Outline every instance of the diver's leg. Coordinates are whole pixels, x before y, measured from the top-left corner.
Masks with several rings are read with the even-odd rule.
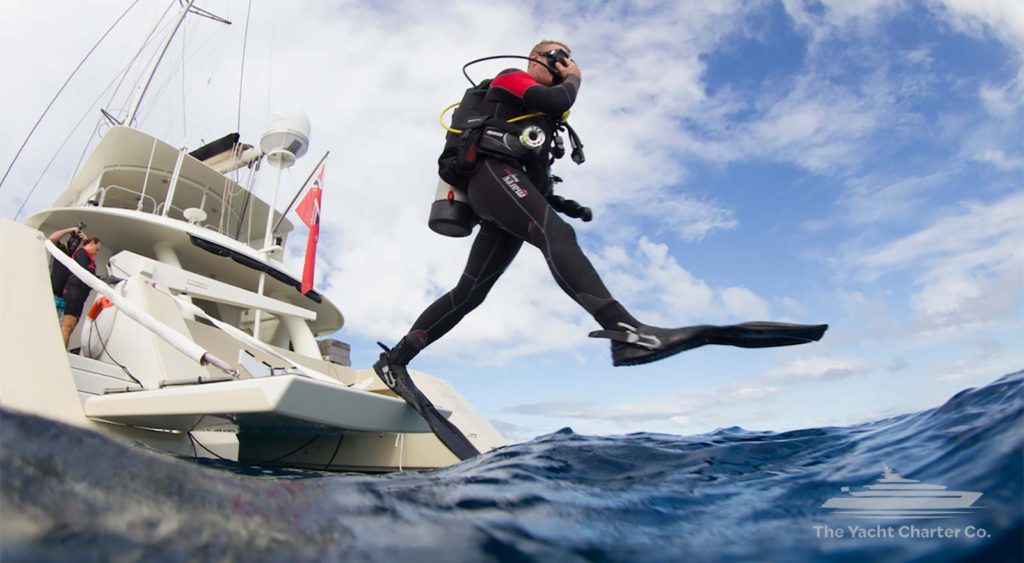
[[[454,454],[462,460],[477,455],[478,451],[459,429],[437,412],[433,405],[414,384],[406,366],[425,346],[441,337],[454,327],[464,316],[481,304],[489,291],[517,254],[523,242],[485,221],[475,239],[464,271],[456,287],[427,307],[413,325],[412,329],[391,349],[386,348],[373,367],[380,379],[394,392],[402,398],[424,418],[440,441]]]
[[[828,325],[800,325],[764,322],[727,326],[702,325],[693,327],[663,328],[646,325],[633,318],[621,304],[612,297],[590,262],[580,249],[573,230],[553,209],[519,169],[487,158],[470,184],[469,199],[477,214],[492,221],[514,235],[541,249],[555,279],[562,289],[588,311],[605,330],[597,331],[591,336],[610,338],[613,362],[615,366],[636,365],[656,361],[709,343],[745,347],[765,347],[801,344],[820,340]]]
[[[604,329],[612,329],[622,322],[633,324],[638,322],[610,293],[593,266],[580,248],[573,228],[561,218],[521,170],[496,160],[485,159],[479,172],[472,180],[468,192],[470,202],[479,216],[493,222],[506,231],[538,248],[542,253],[557,284],[589,313]]]
[[[474,241],[464,270],[456,287],[436,300],[421,313],[409,332],[392,350],[390,361],[394,364],[406,365],[418,352],[450,331],[463,317],[481,304],[497,280],[510,264],[522,246],[522,241],[484,220]]]

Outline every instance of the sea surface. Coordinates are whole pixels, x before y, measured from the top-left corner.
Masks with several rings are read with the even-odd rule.
[[[849,427],[829,427],[777,433],[728,428],[696,437],[643,433],[620,436],[584,436],[567,429],[494,451],[446,469],[372,476],[256,467],[179,458],[36,417],[0,411],[0,561],[40,561],[614,561],[1021,561],[1024,557],[1024,372],[1017,372],[979,389],[964,390],[939,408]],[[984,494],[965,512],[934,519],[855,518],[821,507],[828,499],[876,482],[886,465],[906,478]]]

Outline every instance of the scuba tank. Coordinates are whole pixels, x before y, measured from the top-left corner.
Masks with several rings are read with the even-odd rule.
[[[473,227],[477,222],[476,216],[468,202],[464,191],[448,183],[443,179],[439,179],[435,199],[431,207],[428,223],[429,228],[439,234],[452,237],[464,237],[470,235]]]
[[[484,119],[479,114],[491,80],[485,80],[465,90],[461,101],[446,108],[442,113],[455,105],[455,110],[452,116],[452,127],[444,126],[447,130],[444,148],[438,159],[438,174],[440,178],[428,220],[428,225],[433,231],[445,236],[464,237],[469,235],[477,221],[475,215],[469,205],[465,192],[469,180],[479,167],[477,147]]]
[[[472,116],[458,138],[454,155],[443,154],[439,160],[439,182],[427,224],[433,231],[445,236],[458,237],[468,236],[477,222],[475,214],[470,206],[465,192],[469,179],[479,166],[477,158],[480,154],[488,154],[515,160],[527,157],[530,153],[542,149],[547,137],[541,128],[533,125],[522,127],[514,126],[496,127],[490,124],[492,120]]]

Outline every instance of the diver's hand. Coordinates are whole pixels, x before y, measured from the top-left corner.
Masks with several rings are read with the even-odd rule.
[[[567,77],[574,74],[577,78],[581,78],[581,73],[575,62],[570,59],[563,60],[565,61],[560,60],[556,62],[556,67],[563,77]]]

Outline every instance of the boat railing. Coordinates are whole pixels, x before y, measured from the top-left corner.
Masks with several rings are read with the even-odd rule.
[[[155,213],[157,215],[165,215],[164,210],[169,207],[169,210],[166,216],[177,219],[181,220],[185,220],[184,214],[184,210],[167,202],[161,202],[157,207]],[[170,211],[177,212],[176,215],[172,215]]]
[[[100,207],[118,207],[156,215],[163,215],[166,208],[168,217],[186,221],[183,208],[165,201],[157,203],[156,198],[140,190],[112,183],[98,189],[90,200],[91,204]],[[197,207],[206,213],[209,220],[199,225],[230,237],[231,225],[238,225],[242,220],[240,214],[220,196],[213,193],[204,186],[196,185],[184,179],[179,179],[179,191],[184,188],[200,194],[198,205],[189,207]],[[226,211],[228,215],[227,220],[222,216]],[[185,198],[176,197],[177,202]]]
[[[112,192],[125,192],[130,198],[133,196],[138,199],[135,211],[154,212],[157,208],[156,200],[152,197],[130,188],[114,184],[111,184],[99,190],[99,196],[97,203],[99,207],[103,207],[107,206],[107,197]],[[149,209],[147,210],[145,204],[149,202]]]
[[[239,370],[215,355],[189,337],[175,330],[126,297],[75,261],[52,242],[44,239],[43,244],[46,251],[86,285],[108,299],[120,311],[178,351],[203,366],[211,366],[224,373],[226,379],[238,379]],[[169,289],[154,285],[153,289],[166,294],[172,298],[182,312],[201,318],[235,339],[285,362],[297,374],[326,383],[340,384],[340,381],[289,359],[269,344],[235,327],[212,316],[194,304],[185,295],[173,295]],[[294,306],[232,287],[233,299],[258,300],[265,309],[273,307],[281,320],[289,320],[288,327],[293,336],[299,336],[303,329],[311,342],[313,337],[306,322],[311,312]],[[165,272],[182,274],[198,279],[196,275],[172,266],[156,263],[152,271],[159,274]],[[125,259],[143,263],[152,261],[125,251],[118,255]],[[215,289],[222,283],[207,279],[207,283]],[[299,348],[300,342],[296,342],[296,352],[303,353]],[[193,383],[214,382],[200,379]],[[318,350],[314,340],[311,348]],[[194,287],[204,287],[200,284]]]

